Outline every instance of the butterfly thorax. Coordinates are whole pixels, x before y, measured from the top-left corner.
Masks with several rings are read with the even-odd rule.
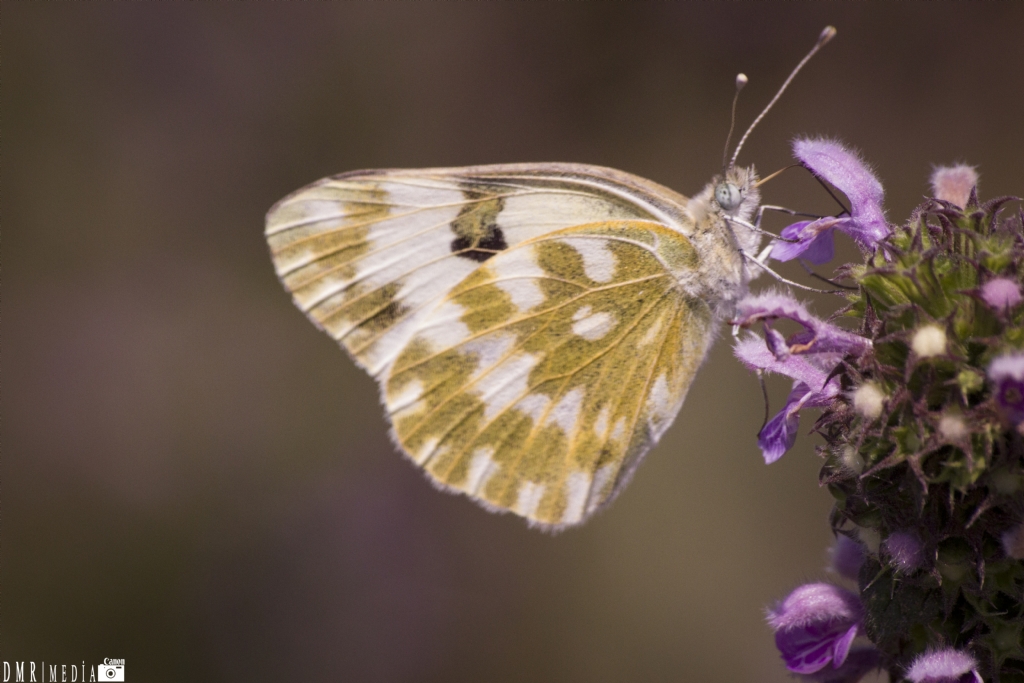
[[[689,200],[687,210],[695,225],[691,240],[700,257],[700,266],[692,279],[681,284],[696,295],[711,303],[719,320],[729,318],[732,314],[735,302],[746,292],[748,282],[758,275],[761,269],[749,261],[756,257],[761,241],[760,233],[747,227],[759,204],[760,195],[756,186],[757,176],[753,168],[733,167],[723,176],[715,176],[702,191]]]

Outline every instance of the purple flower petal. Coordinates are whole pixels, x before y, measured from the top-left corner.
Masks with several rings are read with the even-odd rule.
[[[812,674],[824,668],[831,662],[836,670],[842,665],[859,630],[863,612],[859,599],[851,592],[830,584],[817,583],[802,586],[793,591],[788,597],[768,612],[768,623],[775,631],[776,644],[788,668],[795,673]]]
[[[813,221],[803,221],[792,224],[782,230],[781,237],[790,240],[799,240],[795,242],[776,240],[773,244],[771,255],[773,259],[784,262],[800,257],[816,265],[820,265],[832,260],[834,253],[833,228],[843,219],[829,218],[823,218]]]
[[[880,652],[872,646],[859,646],[851,649],[846,660],[838,669],[824,668],[813,674],[800,676],[802,680],[817,683],[855,683],[861,680],[871,669],[878,669],[880,665]]]
[[[870,345],[870,341],[854,333],[845,331],[810,314],[804,305],[787,295],[769,291],[765,293],[745,297],[737,305],[736,324],[742,327],[748,327],[759,321],[769,323],[779,319],[793,320],[804,329],[788,338],[789,352],[794,354],[847,353],[858,353],[864,350]]]
[[[968,653],[951,648],[926,652],[916,658],[907,672],[906,678],[915,683],[960,683],[964,681],[976,681],[981,683],[982,679],[977,671],[977,661]]]
[[[995,385],[995,395],[997,404],[1009,422],[1017,426],[1024,421],[1024,353],[1017,352],[998,357],[991,362],[988,369],[988,377]]]
[[[734,348],[734,355],[751,370],[761,370],[782,374],[817,390],[821,390],[828,375],[828,371],[811,362],[807,357],[800,355],[792,355],[782,360],[778,359],[767,347],[764,340],[754,335],[750,335],[738,342]],[[836,362],[840,359],[837,354],[830,354]]]
[[[873,249],[875,244],[889,234],[889,228],[882,209],[884,190],[881,184],[860,157],[837,142],[830,140],[801,138],[793,142],[794,155],[810,170],[843,192],[851,201],[851,214],[848,221],[843,221],[835,226],[850,235],[864,249]]]
[[[835,642],[833,658],[833,668],[839,668],[846,660],[853,642],[858,633],[859,626],[855,624]]]
[[[802,406],[801,399],[805,398],[809,392],[807,385],[800,383],[794,385],[784,408],[764,426],[758,436],[758,445],[762,450],[766,465],[776,461],[790,449],[795,441],[799,426],[799,411]]]

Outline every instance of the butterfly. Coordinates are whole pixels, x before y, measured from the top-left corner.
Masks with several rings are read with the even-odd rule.
[[[492,511],[511,511],[539,528],[557,530],[584,522],[623,491],[641,460],[673,421],[718,331],[758,270],[761,232],[752,222],[760,200],[755,169],[734,165],[742,140],[725,171],[691,199],[631,173],[585,164],[537,163],[443,168],[354,171],[320,180],[281,199],[268,211],[265,231],[276,272],[298,307],[378,381],[394,442],[441,489],[465,494]],[[821,40],[793,73],[825,42]]]

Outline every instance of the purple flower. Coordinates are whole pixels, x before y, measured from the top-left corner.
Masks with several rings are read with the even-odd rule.
[[[791,241],[775,241],[771,254],[772,258],[781,261],[788,261],[799,256],[813,264],[820,265],[832,260],[834,252],[833,229],[845,219],[840,218],[826,217],[811,221],[802,221],[789,225],[781,231],[781,237]]]
[[[845,194],[851,202],[850,216],[824,218],[794,223],[782,231],[781,236],[794,242],[775,241],[771,255],[775,260],[788,261],[799,256],[819,265],[831,259],[833,252],[833,233],[836,228],[846,233],[864,250],[872,250],[877,242],[887,236],[890,230],[882,208],[884,192],[882,185],[858,155],[833,140],[800,138],[793,142],[794,155],[817,176],[827,181]]]
[[[977,661],[968,653],[949,648],[924,653],[917,657],[907,672],[906,678],[915,683],[983,683],[982,679],[977,670]]]
[[[880,668],[880,652],[872,646],[858,646],[851,648],[846,660],[838,669],[824,668],[815,673],[799,676],[801,680],[817,683],[855,683],[863,678],[869,671]]]
[[[771,322],[780,319],[787,319],[797,323],[803,328],[783,341],[780,333],[775,332],[773,344],[784,341],[786,346],[773,348],[773,353],[781,359],[793,354],[808,354],[860,352],[870,346],[870,341],[860,335],[843,330],[810,314],[804,305],[787,294],[770,291],[744,297],[738,303],[735,324],[746,327],[762,321],[767,329],[771,329]]]
[[[908,573],[920,568],[923,563],[923,545],[916,535],[903,531],[898,531],[890,534],[883,544],[886,551],[889,555],[892,562],[901,572]]]
[[[1012,424],[1018,425],[1024,422],[1024,353],[1017,352],[1001,356],[992,361],[988,369],[988,377],[995,385],[995,395],[997,404],[1004,415]]]
[[[962,208],[966,206],[971,192],[977,185],[979,177],[976,168],[962,164],[950,167],[936,167],[932,174],[931,181],[934,197],[940,200],[946,201]]]
[[[738,342],[734,349],[735,354],[748,368],[786,375],[795,381],[782,411],[770,420],[760,432],[758,440],[767,464],[775,462],[793,445],[799,426],[799,411],[804,408],[822,407],[829,404],[839,393],[839,384],[828,376],[846,353],[861,353],[871,343],[866,339],[825,322],[810,314],[802,304],[786,295],[770,292],[746,297],[738,303],[735,324],[745,328],[761,322],[765,332],[765,339],[751,335]],[[799,323],[801,329],[787,338],[771,326],[779,318]]]
[[[1022,301],[1020,286],[1014,281],[1006,278],[994,278],[981,287],[980,294],[982,300],[992,308],[1002,313],[1008,312]]]
[[[851,592],[830,584],[816,583],[799,587],[780,603],[768,611],[767,620],[774,632],[776,644],[789,670],[799,674],[812,674],[823,669],[831,662],[833,669],[839,669],[846,660],[852,643],[859,630],[863,611],[859,599]]]
[[[835,544],[830,550],[830,563],[831,569],[843,577],[856,581],[858,578],[860,569],[864,562],[865,557],[864,546],[860,543],[844,535],[837,535]]]

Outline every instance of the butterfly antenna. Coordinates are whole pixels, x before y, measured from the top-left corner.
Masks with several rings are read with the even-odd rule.
[[[736,75],[735,83],[736,87],[733,101],[732,102],[730,128],[725,143],[723,151],[723,175],[727,169],[728,150],[735,127],[736,112],[739,94],[743,87],[747,84],[748,80],[747,75],[740,73]]]
[[[817,52],[823,46],[836,35],[836,29],[831,26],[826,26],[821,33],[815,45],[793,70],[772,99],[748,128],[740,140],[729,163],[728,167],[733,167],[740,151],[745,142],[755,127],[764,117],[780,97],[799,72],[805,65]]]

